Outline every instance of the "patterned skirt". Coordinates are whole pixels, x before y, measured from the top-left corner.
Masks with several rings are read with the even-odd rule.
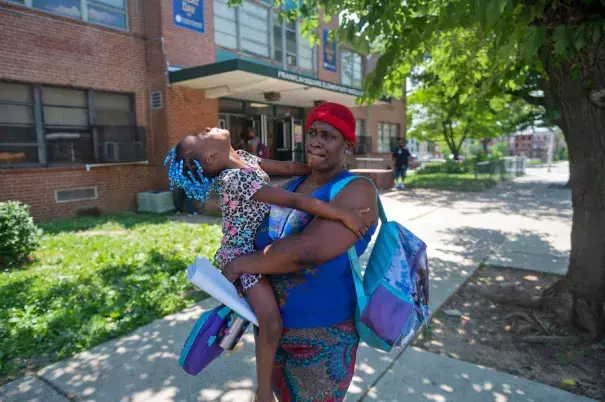
[[[335,326],[303,329],[285,329],[277,351],[272,380],[274,390],[280,402],[308,401],[317,402],[335,402],[343,400],[353,377],[359,340],[353,319]]]

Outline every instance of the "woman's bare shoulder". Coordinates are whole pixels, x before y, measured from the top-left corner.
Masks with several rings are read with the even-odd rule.
[[[334,199],[332,203],[336,206],[347,209],[370,208],[371,210],[370,217],[373,222],[378,215],[378,195],[375,186],[367,179],[359,177],[353,180],[344,187]]]
[[[339,194],[335,199],[341,198],[354,199],[367,199],[376,198],[376,194],[377,195],[375,186],[373,185],[371,181],[363,177],[356,177],[341,190]]]

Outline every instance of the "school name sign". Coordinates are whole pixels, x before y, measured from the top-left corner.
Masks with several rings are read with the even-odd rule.
[[[362,96],[363,92],[361,90],[340,85],[329,82],[324,81],[314,78],[280,70],[279,70],[276,78],[309,86],[347,94],[358,97]]]

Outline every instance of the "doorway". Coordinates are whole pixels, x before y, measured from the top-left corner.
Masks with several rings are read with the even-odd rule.
[[[287,160],[296,161],[301,163],[305,161],[304,154],[304,141],[302,120],[289,117],[287,118],[277,119],[275,122],[275,130],[276,158],[279,160]]]
[[[230,99],[219,99],[219,127],[228,129],[231,133],[232,143],[235,149],[247,149],[248,131],[251,127],[255,128],[259,138],[268,149],[272,159],[284,161],[293,161],[304,162],[304,145],[303,124],[304,110],[300,108],[294,108],[282,106],[276,106]]]

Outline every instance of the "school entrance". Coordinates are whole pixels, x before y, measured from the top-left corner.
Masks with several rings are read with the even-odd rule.
[[[255,127],[258,136],[267,147],[273,159],[283,160],[304,161],[304,127],[305,109],[311,108],[322,102],[335,102],[351,107],[356,107],[356,100],[363,92],[359,89],[324,81],[317,78],[290,71],[285,71],[268,65],[240,59],[232,59],[207,65],[203,65],[170,72],[169,78],[172,85],[204,90],[205,98],[218,100],[218,125],[231,131],[234,148],[244,148],[249,127]],[[374,104],[384,103],[380,101]]]
[[[255,128],[259,138],[268,148],[272,159],[287,161],[291,160],[300,162],[304,162],[304,141],[303,130],[304,112],[303,108],[273,105],[226,98],[220,98],[219,103],[219,127],[230,130],[234,149],[245,149],[248,139],[248,131],[251,127]]]

